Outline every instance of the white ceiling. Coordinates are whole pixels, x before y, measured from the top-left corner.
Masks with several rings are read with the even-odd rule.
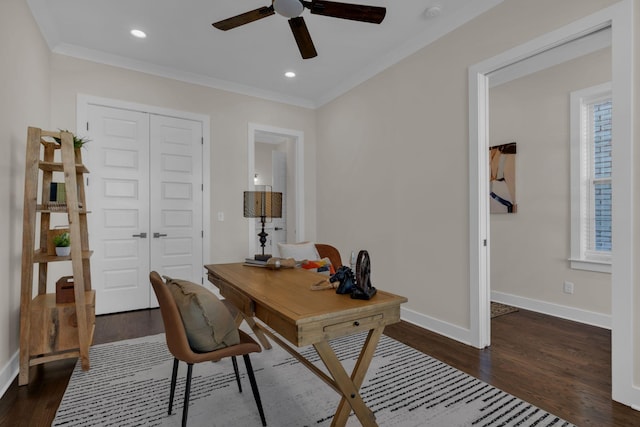
[[[494,6],[503,0],[347,0],[352,3],[387,7],[386,19],[379,25],[309,14],[306,9],[303,16],[318,52],[317,58],[302,60],[286,18],[277,14],[225,32],[211,27],[214,22],[270,4],[269,0],[26,0],[50,48],[53,52],[236,92],[311,108],[320,106]],[[147,32],[147,39],[136,39],[128,33],[133,27]],[[436,5],[442,10],[437,17],[427,17],[424,10]],[[293,71],[298,75],[293,79],[284,78],[284,71]]]

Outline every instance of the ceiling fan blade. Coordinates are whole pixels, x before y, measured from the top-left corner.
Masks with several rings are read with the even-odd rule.
[[[273,15],[275,12],[273,6],[266,6],[239,15],[216,22],[212,24],[215,28],[226,31],[251,22]]]
[[[303,18],[301,17],[294,17],[289,20],[289,24],[303,59],[309,59],[317,56],[317,53],[307,27]]]
[[[380,24],[383,20],[386,14],[386,8],[384,7],[362,5],[345,3],[322,0],[312,0],[311,2],[305,1],[302,3],[310,10],[312,14],[316,14],[333,17],[371,23]]]

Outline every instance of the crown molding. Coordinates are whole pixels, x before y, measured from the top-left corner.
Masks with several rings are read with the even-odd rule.
[[[346,79],[332,90],[327,92],[316,101],[318,107],[322,106],[326,104],[378,74],[396,64],[447,34],[485,12],[503,2],[505,0],[485,0],[469,2],[468,6],[464,7],[451,15],[451,19],[443,20],[435,20],[431,24],[423,33],[418,36],[408,40],[389,54],[370,64],[359,72]]]
[[[203,86],[277,102],[288,104],[305,108],[313,109],[317,106],[311,101],[306,99],[288,96],[280,93],[268,91],[207,76],[182,71],[120,56],[106,53],[69,44],[59,44],[53,49],[53,53],[68,56],[125,69]]]

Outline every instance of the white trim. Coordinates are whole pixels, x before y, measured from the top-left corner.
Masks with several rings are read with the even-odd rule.
[[[16,351],[5,365],[0,372],[0,398],[4,396],[4,395],[11,385],[15,379],[19,372],[19,351]]]
[[[138,103],[84,94],[77,94],[77,112],[78,116],[77,125],[87,122],[87,113],[86,106],[90,104],[130,110],[155,114],[198,121],[203,123],[203,135],[205,144],[205,148],[209,149],[208,139],[209,135],[205,135],[204,131],[206,127],[207,133],[210,132],[209,128],[210,116],[208,115],[161,107]],[[77,134],[83,134],[78,129]],[[83,105],[86,108],[82,109]]]
[[[208,115],[182,111],[113,99],[83,94],[77,94],[76,116],[77,118],[76,129],[76,133],[82,135],[85,125],[88,121],[88,108],[90,104],[143,112],[191,120],[202,123],[203,148],[202,149],[202,169],[203,189],[202,193],[203,197],[202,201],[203,253],[203,259],[206,263],[210,258],[211,226],[210,216],[211,210],[211,193],[210,158],[211,154],[210,119]],[[202,274],[202,282],[206,282],[205,270],[203,265]]]
[[[611,262],[601,261],[597,261],[580,259],[576,259],[570,258],[569,260],[571,269],[590,271],[605,273],[611,273],[612,269]]]
[[[447,22],[445,26],[439,25],[437,21],[430,21],[424,32],[396,47],[387,54],[379,58],[374,62],[369,64],[363,69],[349,78],[345,79],[340,83],[320,96],[315,103],[318,108],[326,104],[392,66],[432,43],[450,32],[489,10],[502,3],[505,0],[484,0],[482,1],[473,1],[450,17],[453,21]]]
[[[471,335],[469,330],[459,326],[440,320],[404,307],[401,307],[401,318],[402,320],[428,330],[468,345],[472,345],[471,340]]]
[[[548,315],[582,323],[611,330],[611,315],[576,308],[548,302],[495,291],[491,291],[491,300],[497,302]]]
[[[615,125],[611,133],[617,147],[613,151],[613,162],[616,166],[612,176],[613,186],[613,203],[612,210],[614,246],[612,252],[612,379],[613,399],[628,405],[640,405],[640,389],[636,386],[639,374],[636,369],[638,334],[637,321],[635,317],[635,306],[638,302],[634,290],[637,283],[634,270],[634,264],[637,258],[632,238],[635,234],[634,225],[634,183],[633,179],[634,165],[634,119],[636,115],[633,99],[634,93],[634,62],[635,58],[634,35],[635,0],[624,0],[611,7],[613,25],[612,90],[613,107],[612,120]]]
[[[613,239],[615,243],[613,250],[612,279],[612,379],[613,399],[630,406],[640,404],[640,389],[634,385],[639,376],[635,364],[636,356],[635,345],[639,339],[635,325],[634,305],[637,300],[634,295],[634,248],[632,239],[634,235],[633,185],[634,139],[633,79],[634,63],[634,0],[623,0],[602,10],[470,67],[469,79],[470,221],[470,320],[471,324],[484,325],[487,320],[480,316],[489,300],[488,287],[482,282],[486,279],[481,273],[486,259],[477,248],[486,235],[480,225],[486,223],[488,212],[481,200],[488,194],[488,180],[484,170],[485,159],[481,154],[489,148],[486,135],[487,103],[486,78],[489,73],[605,27],[612,26],[612,86],[614,134],[616,149],[613,154],[616,167],[613,183]],[[489,328],[485,325],[484,330],[474,330],[473,342],[484,344]]]
[[[598,254],[591,250],[592,255],[587,255],[584,247],[586,243],[585,226],[592,221],[593,213],[587,215],[585,212],[590,204],[584,199],[592,195],[590,190],[584,182],[591,180],[589,172],[584,169],[589,169],[593,161],[588,154],[592,148],[592,142],[585,132],[585,120],[592,117],[585,117],[586,104],[591,104],[600,98],[611,98],[611,82],[602,84],[570,92],[570,216],[571,220],[570,229],[570,267],[576,269],[600,272],[611,272],[611,253]]]
[[[543,70],[565,62],[611,46],[611,32],[610,27],[573,41],[549,51],[544,52],[492,73],[490,77],[490,89],[514,80]]]
[[[256,132],[263,132],[280,135],[287,137],[293,138],[295,150],[295,175],[296,173],[294,193],[296,201],[295,218],[296,229],[295,233],[297,241],[303,241],[305,237],[305,224],[304,220],[305,216],[304,181],[304,132],[302,131],[288,129],[254,123],[249,123],[248,128],[248,167],[247,171],[248,177],[248,191],[254,190],[255,152]],[[255,227],[253,221],[248,221],[248,254],[252,254],[256,253]]]
[[[469,98],[470,142],[469,168],[470,202],[470,239],[469,243],[470,271],[470,328],[472,345],[478,348],[483,348],[490,345],[490,302],[488,297],[490,290],[490,255],[489,246],[490,222],[487,213],[489,208],[487,200],[489,179],[488,136],[489,111],[488,100],[489,79],[486,75],[476,72],[472,68],[469,72],[470,87]]]
[[[287,95],[212,77],[179,70],[150,63],[69,44],[58,44],[51,51],[58,54],[134,71],[207,87],[281,103],[307,108],[316,108],[315,103],[306,99]]]

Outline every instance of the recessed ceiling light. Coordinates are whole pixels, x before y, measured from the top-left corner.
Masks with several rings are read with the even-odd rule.
[[[288,71],[284,73],[287,78],[294,78],[296,75],[296,73],[292,71]]]
[[[136,29],[132,29],[130,32],[134,37],[141,38],[146,38],[147,35],[146,34],[144,31]]]

